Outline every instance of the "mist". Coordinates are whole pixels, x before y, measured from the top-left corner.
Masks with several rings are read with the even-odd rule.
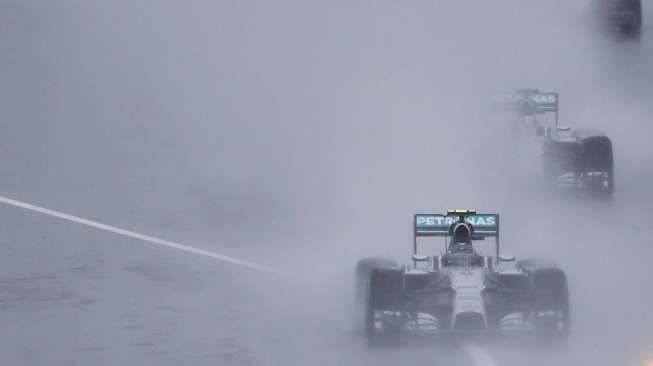
[[[545,257],[557,261],[570,277],[574,327],[567,349],[554,351],[506,346],[493,348],[498,364],[622,364],[650,358],[653,323],[647,313],[651,302],[647,215],[653,191],[650,151],[653,44],[647,27],[640,43],[619,42],[596,36],[588,25],[585,0],[533,3],[511,0],[476,3],[453,1],[201,1],[4,1],[0,3],[0,108],[1,195],[264,264],[290,273],[290,278],[267,278],[240,268],[168,252],[47,220],[19,215],[3,207],[5,266],[0,272],[6,294],[28,291],[11,281],[41,272],[54,278],[29,285],[49,295],[35,307],[33,297],[0,297],[8,326],[1,334],[8,343],[0,348],[11,364],[82,364],[86,362],[141,364],[352,364],[415,363],[444,358],[446,364],[465,364],[448,350],[424,348],[369,350],[351,322],[354,265],[361,257],[384,256],[408,262],[412,240],[412,214],[464,207],[501,214],[503,249],[520,257]],[[493,115],[490,104],[493,93],[527,87],[560,92],[562,125],[603,130],[614,143],[618,186],[612,201],[598,202],[567,197],[544,190],[536,179],[517,170],[509,121]],[[93,302],[84,305],[86,324],[73,322],[80,299]],[[140,328],[111,326],[125,319],[137,319]],[[44,334],[33,318],[42,316],[50,330]],[[653,8],[645,4],[645,24]]]

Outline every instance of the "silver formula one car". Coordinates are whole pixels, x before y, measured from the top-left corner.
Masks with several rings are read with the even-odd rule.
[[[605,134],[596,131],[580,130],[573,131],[568,127],[560,126],[559,121],[559,94],[554,92],[542,92],[536,89],[519,89],[514,92],[498,94],[496,102],[504,110],[514,114],[513,131],[520,131],[520,136],[515,136],[515,141],[524,140],[524,135],[532,137],[539,146],[541,157],[541,172],[545,181],[563,190],[572,191],[595,197],[610,197],[614,191],[615,183],[612,141]]]
[[[454,210],[444,214],[417,214],[414,218],[414,245],[411,265],[398,266],[393,260],[373,258],[359,260],[357,267],[357,301],[364,331],[370,341],[392,338],[407,334],[430,335],[465,333],[523,334],[527,333],[561,339],[569,332],[570,320],[567,281],[564,272],[553,265],[533,260],[518,261],[508,268],[504,262],[514,262],[516,258],[501,256],[499,252],[499,214],[479,214],[469,210]],[[425,255],[418,252],[419,238],[440,237],[444,239],[444,252],[439,255]],[[492,255],[480,254],[474,243],[482,243],[489,238],[494,238],[495,246]]]
[[[602,33],[615,36],[619,39],[636,41],[640,39],[642,34],[642,0],[592,0],[590,4],[590,11],[592,18],[592,22]]]

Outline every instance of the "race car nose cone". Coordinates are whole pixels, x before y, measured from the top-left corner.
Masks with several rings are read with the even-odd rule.
[[[456,315],[454,322],[454,329],[461,330],[480,330],[484,328],[484,319],[483,314],[473,311],[466,311]]]

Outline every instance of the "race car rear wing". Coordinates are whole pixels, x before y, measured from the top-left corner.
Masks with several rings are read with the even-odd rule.
[[[513,92],[507,92],[497,93],[495,96],[495,102],[502,110],[513,111],[519,111],[524,103],[530,103],[533,109],[533,113],[541,114],[551,112],[555,113],[556,127],[558,124],[559,102],[559,94],[555,92],[542,92],[535,89],[520,89]]]
[[[414,214],[414,239],[413,254],[417,254],[418,237],[442,237],[447,238],[450,234],[450,226],[460,220],[461,218],[471,225],[473,229],[472,239],[477,240],[481,240],[487,237],[496,237],[496,256],[499,257],[499,214],[480,214],[470,210],[451,210],[444,214]]]
[[[426,236],[449,236],[449,227],[453,224],[459,221],[459,215],[451,214],[452,215],[434,214],[415,214],[415,237]],[[472,225],[475,235],[484,237],[489,236],[496,236],[498,233],[498,214],[470,214],[464,216],[465,221]]]

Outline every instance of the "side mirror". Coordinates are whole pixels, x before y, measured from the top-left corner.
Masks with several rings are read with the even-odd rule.
[[[500,255],[499,257],[499,261],[502,262],[512,262],[516,260],[516,256],[512,255]]]
[[[565,132],[570,131],[570,127],[566,126],[558,126],[557,125],[556,130],[560,132]]]
[[[413,261],[418,262],[428,262],[430,258],[429,256],[414,254],[412,256]]]
[[[535,132],[536,136],[542,137],[545,136],[545,128],[542,126],[538,126],[535,128]]]

